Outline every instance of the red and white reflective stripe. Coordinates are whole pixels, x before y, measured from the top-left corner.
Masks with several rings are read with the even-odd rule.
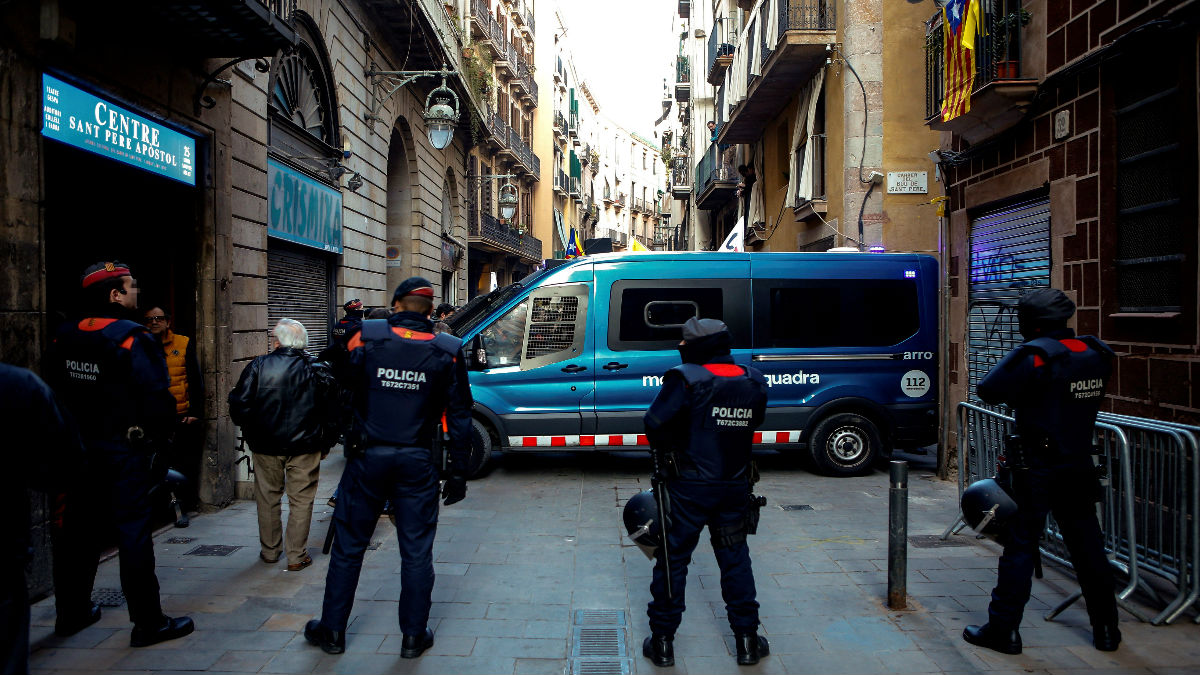
[[[509,447],[598,447],[643,446],[649,445],[646,435],[636,434],[625,434],[621,435],[565,435],[543,436],[508,436]],[[755,432],[753,444],[783,444],[799,442],[801,431],[797,430],[777,431]]]

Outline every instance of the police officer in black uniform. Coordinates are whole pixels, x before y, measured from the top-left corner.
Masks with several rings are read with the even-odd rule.
[[[1094,505],[1103,495],[1092,457],[1094,425],[1112,369],[1113,351],[1097,337],[1077,337],[1066,324],[1075,312],[1075,305],[1061,290],[1045,288],[1024,294],[1018,304],[1019,329],[1026,342],[1008,354],[978,383],[978,396],[987,403],[1008,405],[1013,408],[1019,440],[1006,447],[1009,463],[1028,469],[1013,472],[1018,514],[1009,527],[986,624],[966,626],[963,636],[967,642],[1008,654],[1020,654],[1022,646],[1019,627],[1029,594],[1039,539],[1049,513],[1053,513],[1065,541],[1082,590],[1093,629],[1093,646],[1102,651],[1115,651],[1121,643],[1112,570],[1107,559]],[[1028,485],[1017,485],[1017,474],[1027,474]]]
[[[345,367],[348,354],[346,348],[351,335],[358,331],[364,316],[364,305],[360,299],[355,298],[344,303],[343,308],[345,313],[343,317],[332,326],[330,344],[322,350],[318,356],[318,360],[325,361],[337,372]]]
[[[64,406],[76,420],[88,454],[88,471],[92,478],[81,493],[67,495],[64,528],[77,533],[115,524],[120,564],[120,578],[132,622],[131,647],[142,647],[187,635],[195,629],[190,617],[167,618],[161,610],[152,539],[152,504],[150,493],[159,480],[152,468],[153,451],[162,445],[174,425],[175,407],[162,348],[143,326],[131,319],[137,307],[137,285],[128,266],[113,261],[90,265],[81,278],[85,315],[79,322],[63,324],[47,358],[47,373]],[[100,552],[92,545],[56,565],[57,634],[70,635],[100,619],[100,611],[90,600]],[[106,517],[93,520],[89,514],[98,511]]]
[[[308,622],[304,633],[309,642],[334,655],[344,652],[346,631],[364,554],[386,500],[392,504],[402,563],[399,613],[402,658],[416,658],[433,644],[434,634],[427,626],[434,580],[432,550],[438,518],[439,475],[431,447],[444,411],[448,425],[451,470],[442,493],[446,506],[462,500],[466,493],[465,469],[469,452],[472,400],[460,340],[447,333],[435,334],[431,320],[433,290],[429,281],[415,276],[398,285],[393,298],[394,313],[388,319],[364,321],[360,330],[351,335],[346,386],[354,392],[354,423],[334,516],[334,538],[321,617]]]
[[[764,419],[767,396],[766,378],[756,369],[735,365],[731,356],[732,336],[723,321],[691,318],[683,327],[683,340],[679,347],[683,363],[664,374],[662,388],[644,417],[646,433],[654,452],[669,454],[658,466],[677,466],[667,477],[670,508],[666,540],[671,568],[666,570],[661,548],[656,556],[648,614],[651,633],[644,641],[643,652],[657,667],[673,666],[673,637],[682,619],[687,569],[703,528],[707,526],[721,574],[722,595],[725,600],[728,620],[736,638],[737,663],[750,666],[769,653],[767,640],[757,634],[759,620],[753,572],[746,539],[751,511],[751,450],[754,431]],[[671,592],[667,591],[666,575],[670,574]]]

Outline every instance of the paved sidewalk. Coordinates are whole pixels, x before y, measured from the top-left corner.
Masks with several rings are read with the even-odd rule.
[[[296,574],[259,561],[254,502],[238,502],[220,512],[195,518],[190,529],[168,531],[155,540],[165,612],[193,616],[198,631],[185,638],[142,650],[129,649],[129,621],[124,607],[106,608],[101,622],[68,639],[53,637],[53,600],[40,601],[33,609],[33,672],[393,673],[566,673],[581,672],[770,673],[965,673],[972,672],[1200,673],[1200,630],[1187,616],[1175,625],[1154,628],[1122,615],[1125,643],[1112,655],[1092,649],[1086,612],[1077,604],[1050,623],[1040,616],[1075,587],[1069,576],[1052,565],[1036,584],[1023,627],[1024,655],[1010,657],[971,647],[960,639],[964,624],[983,621],[995,573],[997,547],[960,534],[949,548],[909,548],[910,611],[889,611],[885,608],[888,482],[885,472],[851,480],[818,477],[774,455],[760,457],[764,477],[757,490],[768,498],[758,536],[750,538],[765,634],[771,640],[771,655],[754,668],[738,669],[720,595],[718,572],[707,539],[698,548],[687,586],[687,611],[675,643],[677,667],[660,671],[640,656],[651,565],[623,535],[619,507],[647,484],[648,460],[630,455],[508,457],[488,478],[472,482],[466,501],[442,509],[435,551],[437,577],[431,623],[437,642],[420,660],[399,659],[401,638],[396,620],[400,566],[394,532],[385,519],[373,537],[379,548],[367,553],[344,654],[330,657],[303,640],[303,624],[319,612],[328,558],[318,553],[333,509],[324,506],[344,463],[339,455],[325,461],[310,541],[316,564]],[[956,514],[955,485],[935,479],[928,466],[911,471],[909,535],[938,535]],[[601,626],[601,634],[619,639],[617,657],[604,662],[572,660],[581,643],[574,610],[624,611],[625,625]],[[96,589],[119,589],[118,567],[115,559],[100,566]],[[199,545],[240,546],[227,556],[187,555]]]

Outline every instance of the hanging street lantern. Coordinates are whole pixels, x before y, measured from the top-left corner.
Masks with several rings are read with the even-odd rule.
[[[443,149],[450,144],[459,119],[458,98],[456,94],[446,86],[446,81],[443,76],[441,85],[430,92],[427,98],[426,108],[423,116],[431,144],[437,149]]]
[[[510,220],[515,213],[519,201],[517,188],[510,182],[506,182],[500,189],[498,199],[500,217],[506,220]]]

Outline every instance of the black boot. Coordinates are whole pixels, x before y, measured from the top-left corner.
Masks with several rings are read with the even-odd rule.
[[[434,633],[427,627],[421,635],[404,635],[402,641],[401,658],[417,658],[426,650],[434,644]]]
[[[1109,652],[1117,650],[1121,641],[1122,637],[1117,624],[1115,623],[1108,625],[1093,625],[1093,644],[1096,649]]]
[[[130,647],[144,647],[185,636],[193,632],[195,623],[188,617],[171,617],[163,616],[161,623],[155,626],[143,626],[135,625],[131,633]]]
[[[101,610],[99,606],[95,604],[91,604],[88,610],[80,614],[74,615],[66,615],[58,617],[55,624],[55,634],[61,637],[65,637],[73,635],[94,624],[101,619]]]
[[[674,666],[673,645],[673,636],[669,636],[658,634],[645,637],[643,644],[643,654],[646,658],[650,659],[655,666],[660,667],[669,667]]]
[[[754,632],[735,634],[735,641],[737,653],[737,665],[756,665],[761,658],[769,655],[769,644],[766,638]]]
[[[314,619],[307,622],[304,632],[306,640],[311,644],[319,646],[323,651],[329,654],[342,654],[345,649],[345,632],[329,630],[322,625],[320,619]]]
[[[1004,654],[1015,655],[1022,653],[1022,641],[1018,630],[1000,630],[990,627],[990,623],[982,626],[970,625],[963,630],[963,639],[971,644],[987,648]]]

